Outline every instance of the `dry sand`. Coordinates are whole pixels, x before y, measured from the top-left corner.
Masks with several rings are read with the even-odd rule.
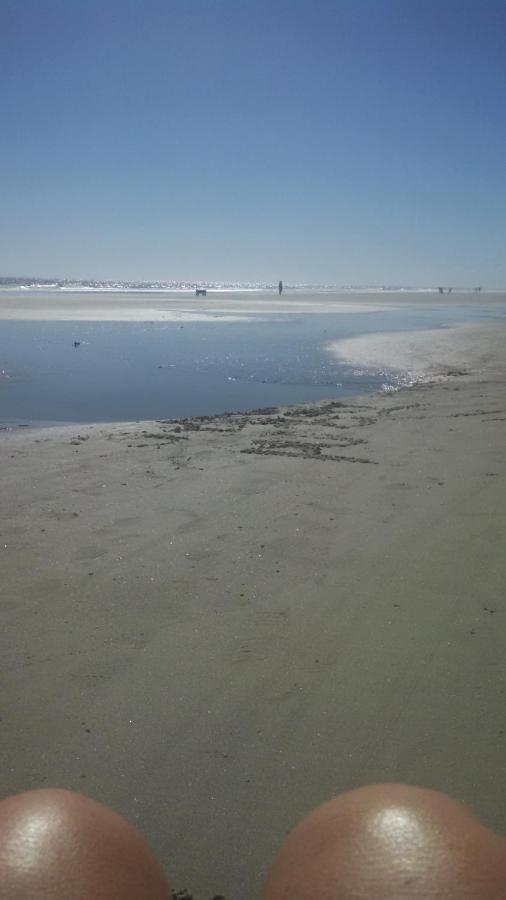
[[[506,735],[505,574],[505,374],[503,328],[473,330],[474,360],[468,359],[463,331],[454,331],[450,367],[458,373],[394,393],[271,412],[187,421],[52,429],[5,436],[0,442],[2,473],[2,588],[1,627],[3,788],[6,793],[52,784],[81,790],[114,806],[143,829],[178,889],[186,887],[200,900],[223,894],[229,900],[253,900],[266,867],[288,828],[310,807],[343,789],[390,778],[443,789],[471,804],[492,826],[506,830],[504,783]],[[429,336],[425,360],[441,374],[447,357],[432,358]],[[347,346],[342,352],[357,360],[359,348]]]

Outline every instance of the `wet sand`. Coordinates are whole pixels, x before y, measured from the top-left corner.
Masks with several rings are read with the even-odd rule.
[[[222,894],[229,900],[253,900],[268,863],[287,830],[308,808],[342,790],[379,780],[401,780],[443,789],[471,804],[491,825],[506,831],[506,807],[502,795],[506,741],[504,625],[505,539],[505,402],[504,325],[449,333],[452,355],[434,351],[432,335],[418,349],[424,370],[433,380],[398,392],[295,408],[188,421],[56,428],[5,435],[0,441],[2,473],[1,754],[4,793],[51,784],[81,790],[110,804],[143,829],[178,889],[187,888],[200,900]],[[339,351],[359,363],[361,352],[380,365],[386,348],[348,344]],[[396,337],[399,363],[406,344]]]

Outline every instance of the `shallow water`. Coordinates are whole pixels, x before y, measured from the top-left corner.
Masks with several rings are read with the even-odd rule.
[[[324,349],[327,342],[367,333],[424,329],[480,319],[504,318],[506,306],[485,304],[440,307],[436,302],[373,311],[308,314],[285,313],[278,317],[255,317],[239,322],[144,323],[3,321],[1,325],[0,352],[0,423],[10,425],[172,418],[218,413],[347,396],[398,384],[397,373],[359,370],[338,362]]]

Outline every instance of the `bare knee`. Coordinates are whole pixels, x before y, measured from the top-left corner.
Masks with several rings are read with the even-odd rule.
[[[309,900],[317,897],[332,900],[415,900],[433,898],[449,900],[498,900],[506,895],[506,849],[503,841],[479,823],[464,806],[437,792],[397,785],[381,785],[359,789],[343,795],[315,810],[296,827],[283,846],[270,871],[263,893],[263,900]]]
[[[0,803],[0,895],[3,900],[82,900],[162,900],[166,900],[169,890],[160,868],[140,834],[113,811],[81,795],[59,790],[40,790],[11,797]]]

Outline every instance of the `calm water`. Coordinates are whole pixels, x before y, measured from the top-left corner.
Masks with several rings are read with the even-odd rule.
[[[345,396],[379,389],[383,385],[397,383],[395,374],[360,371],[336,362],[324,348],[327,341],[366,333],[427,328],[477,319],[504,316],[504,308],[487,306],[442,308],[421,306],[403,310],[311,315],[286,314],[279,318],[246,322],[142,323],[52,322],[2,322],[0,336],[0,422],[5,425],[171,418],[216,413]]]

